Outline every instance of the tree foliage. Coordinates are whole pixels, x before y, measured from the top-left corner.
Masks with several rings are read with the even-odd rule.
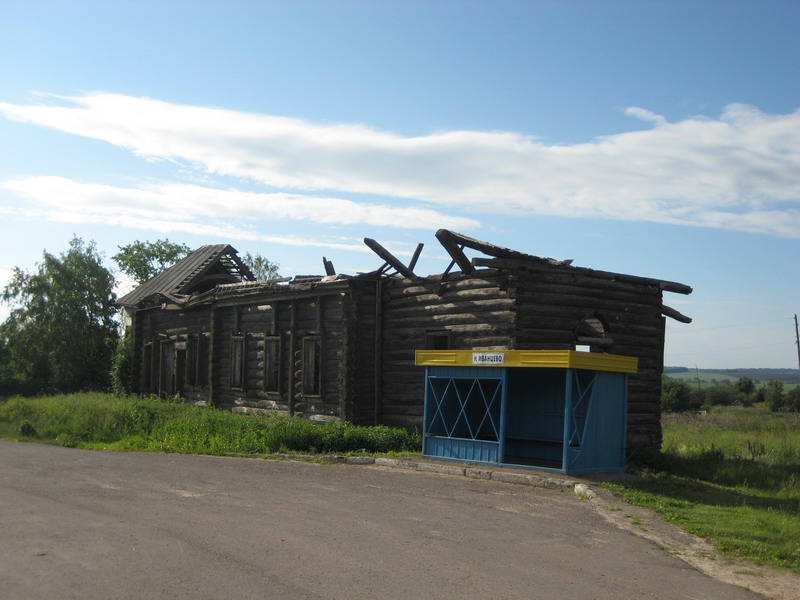
[[[125,396],[133,393],[132,369],[133,357],[133,337],[128,326],[120,338],[113,355],[112,359],[111,378],[112,388],[114,393],[119,396]]]
[[[242,261],[251,269],[257,280],[266,280],[275,279],[280,277],[279,270],[280,267],[278,263],[269,260],[257,253],[253,256],[248,252],[242,257]]]
[[[192,250],[184,244],[173,243],[166,239],[151,242],[142,242],[137,240],[131,244],[119,247],[119,252],[112,257],[122,272],[130,276],[140,285],[165,270],[189,254]]]
[[[770,380],[766,383],[764,399],[770,409],[775,412],[779,411],[790,410],[791,408],[787,400],[787,396],[784,390],[784,385],[782,381]]]
[[[703,406],[726,406],[733,405],[738,400],[738,394],[736,388],[729,383],[718,383],[704,388],[701,390],[703,397]]]
[[[0,331],[9,375],[22,393],[66,393],[78,391],[108,389],[112,353],[118,337],[116,324],[113,319],[115,312],[112,274],[105,268],[93,242],[87,244],[75,236],[70,242],[69,249],[58,257],[44,251],[42,261],[32,273],[15,268],[10,283],[4,288],[2,299],[13,307],[10,316],[0,327]]]
[[[667,377],[662,377],[662,410],[665,412],[684,412],[691,409],[691,404],[690,387],[685,382]]]
[[[745,402],[749,402],[755,394],[756,388],[755,384],[752,379],[745,377],[740,377],[735,383],[734,385],[741,398]]]

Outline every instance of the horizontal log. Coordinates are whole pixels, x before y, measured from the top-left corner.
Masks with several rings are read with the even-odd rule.
[[[456,302],[438,298],[430,302],[397,302],[384,306],[384,320],[395,319],[414,314],[445,314],[495,312],[503,310],[510,310],[517,305],[514,300],[505,296],[497,296],[493,295],[489,297],[483,297],[466,300],[460,299]]]
[[[446,294],[465,289],[478,289],[484,287],[499,288],[500,276],[496,273],[488,273],[484,275],[466,276],[460,275],[442,282],[439,278],[429,278],[415,282],[391,280],[385,281],[383,292],[384,297],[392,298],[413,296],[423,294]]]
[[[531,269],[556,269],[573,270],[578,273],[589,277],[633,283],[656,286],[663,290],[683,294],[689,294],[693,291],[690,286],[676,282],[638,276],[601,271],[582,267],[550,265],[536,261],[521,261],[502,258],[498,259],[485,259],[477,258],[472,261],[475,266],[484,266],[492,268],[507,268],[516,269],[520,268]]]

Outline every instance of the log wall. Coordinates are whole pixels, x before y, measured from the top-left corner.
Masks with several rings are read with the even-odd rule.
[[[384,281],[383,286],[381,401],[382,422],[390,425],[409,426],[421,426],[424,394],[424,368],[414,366],[414,351],[428,347],[433,336],[447,337],[450,348],[465,349],[509,349],[514,323],[513,300],[506,288],[505,281],[494,272],[481,271],[469,276],[454,274],[442,282],[438,277],[412,281],[407,279],[391,279]]]
[[[516,266],[501,267],[420,279],[366,277],[258,295],[233,294],[209,304],[178,310],[142,309],[134,317],[134,377],[140,391],[170,393],[171,385],[191,400],[211,399],[216,406],[243,412],[276,410],[320,420],[346,420],[359,424],[381,423],[404,426],[421,426],[424,394],[424,369],[414,365],[414,350],[432,348],[491,350],[514,349],[572,349],[578,343],[579,325],[587,315],[604,323],[604,338],[598,350],[639,357],[639,373],[629,378],[628,438],[633,446],[660,447],[660,397],[664,336],[661,287],[649,281],[618,281],[565,266]],[[204,373],[194,373],[185,365],[197,351],[207,366]]]
[[[661,377],[663,369],[664,319],[661,315],[662,293],[659,285],[606,280],[566,268],[561,270],[553,268],[545,271],[518,269],[507,272],[510,282],[516,289],[516,326],[514,346],[519,349],[573,349],[577,342],[575,332],[580,321],[588,315],[596,316],[607,326],[606,335],[614,343],[601,349],[608,352],[639,358],[639,372],[629,376],[628,418],[628,441],[630,446],[661,447],[660,408]]]

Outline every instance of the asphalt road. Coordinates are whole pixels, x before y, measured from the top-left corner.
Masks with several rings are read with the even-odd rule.
[[[158,454],[94,452],[0,440],[0,598],[11,599],[262,599],[489,599],[754,599],[754,594],[705,576],[651,542],[612,526],[573,493],[390,468]]]

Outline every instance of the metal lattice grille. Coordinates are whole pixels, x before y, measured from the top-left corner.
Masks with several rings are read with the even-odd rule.
[[[446,437],[499,442],[500,436],[500,408],[502,393],[502,380],[485,378],[428,378],[429,405],[428,434]]]
[[[591,371],[585,371],[573,370],[572,397],[572,402],[569,416],[570,424],[569,430],[570,434],[569,443],[570,447],[582,448],[585,435],[585,429],[587,422],[587,416],[593,396],[595,379],[596,381],[595,373]]]

